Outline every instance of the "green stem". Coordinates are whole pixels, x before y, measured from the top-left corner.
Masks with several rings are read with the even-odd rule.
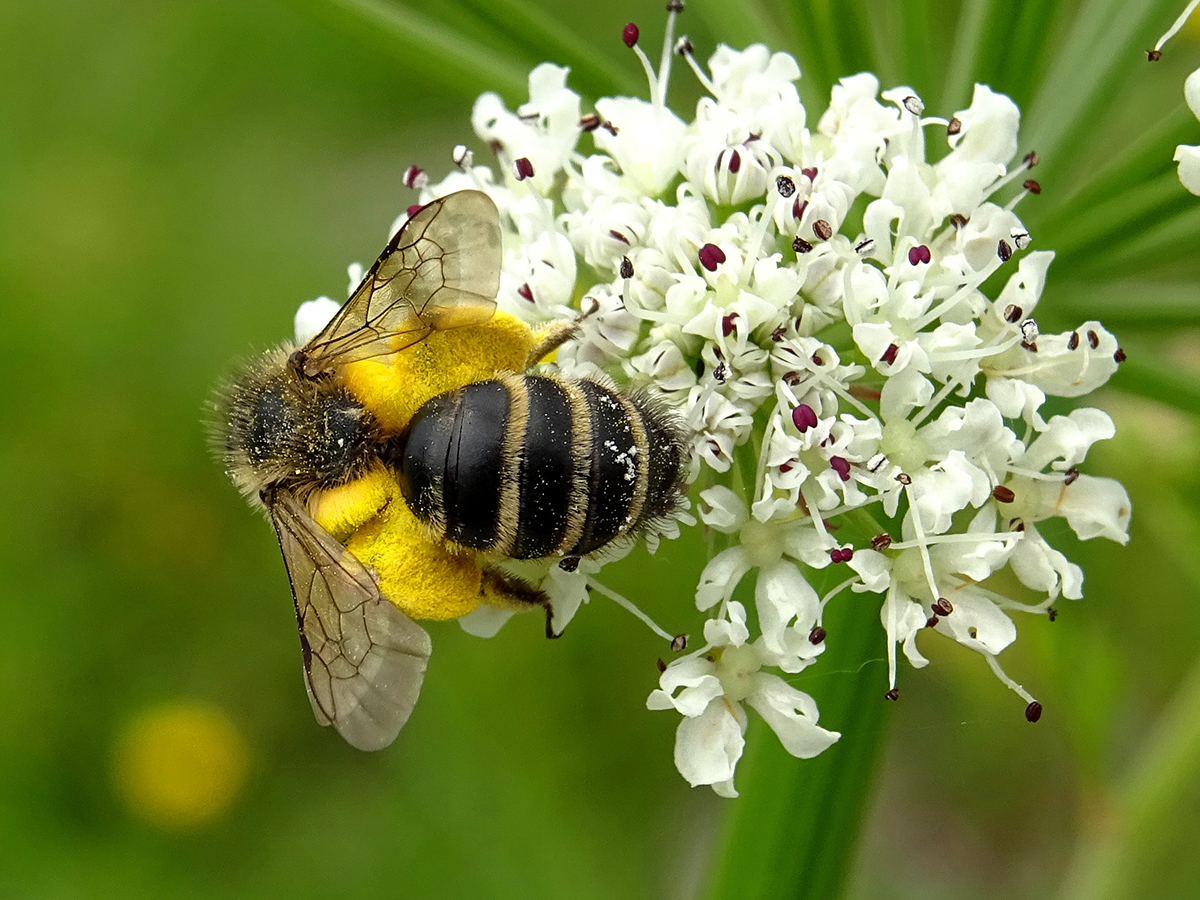
[[[822,726],[843,732],[839,741],[815,759],[799,760],[789,756],[767,726],[753,719],[747,738],[747,753],[738,767],[737,781],[740,797],[728,804],[706,895],[709,900],[763,900],[837,897],[845,887],[873,782],[874,767],[888,719],[889,706],[883,695],[886,687],[878,604],[862,596],[852,595],[830,604],[825,617],[829,646],[819,666],[825,675],[797,679],[819,702]]]

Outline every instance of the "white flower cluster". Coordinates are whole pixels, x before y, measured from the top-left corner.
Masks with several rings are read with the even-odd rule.
[[[457,172],[422,190],[422,202],[470,186],[487,191],[500,208],[507,244],[499,304],[532,324],[560,320],[596,305],[556,362],[567,376],[604,372],[624,383],[652,387],[683,413],[693,434],[691,472],[697,514],[719,544],[695,587],[695,604],[707,614],[703,646],[669,663],[647,705],[681,713],[674,759],[685,779],[731,797],[750,704],[796,757],[814,757],[840,736],[817,725],[817,704],[783,678],[816,663],[825,648],[824,606],[839,595],[876,594],[886,635],[892,700],[896,697],[896,647],[919,667],[918,632],[937,632],[979,652],[1037,719],[1041,706],[1001,671],[995,657],[1017,636],[1009,611],[1047,612],[1059,597],[1080,598],[1083,573],[1043,538],[1037,523],[1059,516],[1080,536],[1127,541],[1131,502],[1121,484],[1078,471],[1092,443],[1115,433],[1109,416],[1093,408],[1044,417],[1046,396],[1078,397],[1103,385],[1123,357],[1113,336],[1094,320],[1062,334],[1040,334],[1034,316],[1054,253],[1035,250],[1013,207],[1040,186],[1024,177],[1037,156],[1017,157],[1019,112],[1011,100],[979,84],[969,107],[948,118],[926,115],[920,98],[907,86],[884,90],[870,73],[843,79],[813,127],[798,97],[796,60],[757,44],[740,52],[721,45],[703,71],[692,58],[690,42],[668,39],[661,67],[655,72],[627,26],[625,37],[650,75],[650,98],[603,98],[585,115],[563,69],[546,63],[530,73],[530,101],[511,112],[494,93],[479,97],[472,118],[477,135],[502,161],[500,177],[456,147]],[[552,566],[541,587],[553,597],[560,626],[584,600],[600,564],[586,560],[574,573]],[[708,92],[687,122],[665,105],[672,56],[683,55]],[[1042,601],[1027,605],[997,592],[993,576],[1006,569]],[[733,592],[754,571],[753,616]],[[499,625],[473,614],[467,626],[484,634]]]

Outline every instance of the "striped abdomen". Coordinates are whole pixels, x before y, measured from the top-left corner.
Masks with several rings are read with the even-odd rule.
[[[667,514],[677,503],[681,487],[683,443],[675,418],[643,394],[626,394],[599,382],[542,376],[505,375],[493,380],[475,383],[430,400],[414,415],[398,462],[406,501],[416,515],[453,543],[512,558],[525,559],[559,555],[580,557]]]

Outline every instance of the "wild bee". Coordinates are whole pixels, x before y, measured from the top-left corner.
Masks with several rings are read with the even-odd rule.
[[[431,651],[429,635],[412,620],[460,617],[482,603],[511,608],[546,607],[550,634],[549,604],[545,594],[501,568],[501,560],[563,557],[564,563],[636,535],[672,511],[683,493],[684,437],[677,418],[646,393],[621,391],[606,381],[524,373],[574,334],[574,323],[558,323],[538,333],[495,309],[502,259],[499,212],[490,198],[480,191],[459,191],[414,211],[331,321],[300,349],[285,344],[254,360],[218,395],[211,432],[214,451],[238,489],[266,513],[275,528],[289,577],[302,651],[306,687],[316,718],[361,750],[379,749],[393,742],[415,705]]]

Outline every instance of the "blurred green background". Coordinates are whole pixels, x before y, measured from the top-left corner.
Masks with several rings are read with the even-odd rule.
[[[286,580],[270,528],[248,510],[206,454],[201,419],[211,387],[235,360],[287,337],[297,302],[321,294],[344,296],[347,262],[373,260],[393,219],[414,197],[400,182],[410,162],[442,174],[454,143],[473,142],[468,111],[490,72],[511,107],[522,101],[521,74],[544,57],[573,64],[580,92],[643,91],[639,67],[618,40],[623,22],[638,20],[652,58],[662,32],[662,3],[456,5],[388,29],[384,5],[271,0],[100,4],[56,0],[0,6],[0,378],[5,383],[0,578],[0,897],[694,897],[702,888],[730,802],[685,785],[671,762],[676,716],[645,711],[662,646],[625,612],[597,598],[559,642],[544,641],[540,617],[518,618],[489,642],[465,636],[455,623],[432,625],[435,653],[418,712],[390,751],[361,755],[315,724],[304,691]],[[1047,707],[1036,728],[977,656],[941,640],[922,643],[934,665],[901,674],[903,701],[884,710],[887,738],[876,768],[852,775],[871,787],[847,889],[852,897],[1191,897],[1200,877],[1200,720],[1197,408],[1200,404],[1200,224],[1169,163],[1176,142],[1200,143],[1200,125],[1182,106],[1182,77],[1200,61],[1197,39],[1182,37],[1155,68],[1129,52],[1150,45],[1183,4],[1038,3],[1005,12],[990,2],[817,3],[773,33],[771,2],[736,13],[714,0],[692,4],[682,23],[704,60],[719,39],[739,46],[757,37],[799,54],[813,125],[833,78],[873,64],[887,82],[909,82],[946,115],[967,102],[971,77],[1014,95],[1033,130],[1055,151],[1036,174],[1047,190],[1020,208],[1039,246],[1061,250],[1038,316],[1045,331],[1099,317],[1126,342],[1131,363],[1094,399],[1118,421],[1118,438],[1094,449],[1086,471],[1122,478],[1135,502],[1129,547],[1054,539],[1087,573],[1085,602],[1060,604],[1059,620],[1020,619],[1021,638],[1002,661]],[[640,552],[605,578],[673,630],[697,630],[690,608],[699,546],[685,541],[652,559]],[[824,669],[802,683],[816,698],[848,673]],[[682,68],[672,105],[685,114],[697,91]],[[1071,116],[1043,98],[1092,91]],[[980,17],[979,54],[954,39]],[[885,685],[883,630],[871,666]],[[438,56],[438,26],[462,40]],[[823,40],[804,16],[846,40]],[[854,720],[821,722],[847,733]],[[751,744],[775,738],[754,726]],[[921,16],[918,39],[904,17]]]

